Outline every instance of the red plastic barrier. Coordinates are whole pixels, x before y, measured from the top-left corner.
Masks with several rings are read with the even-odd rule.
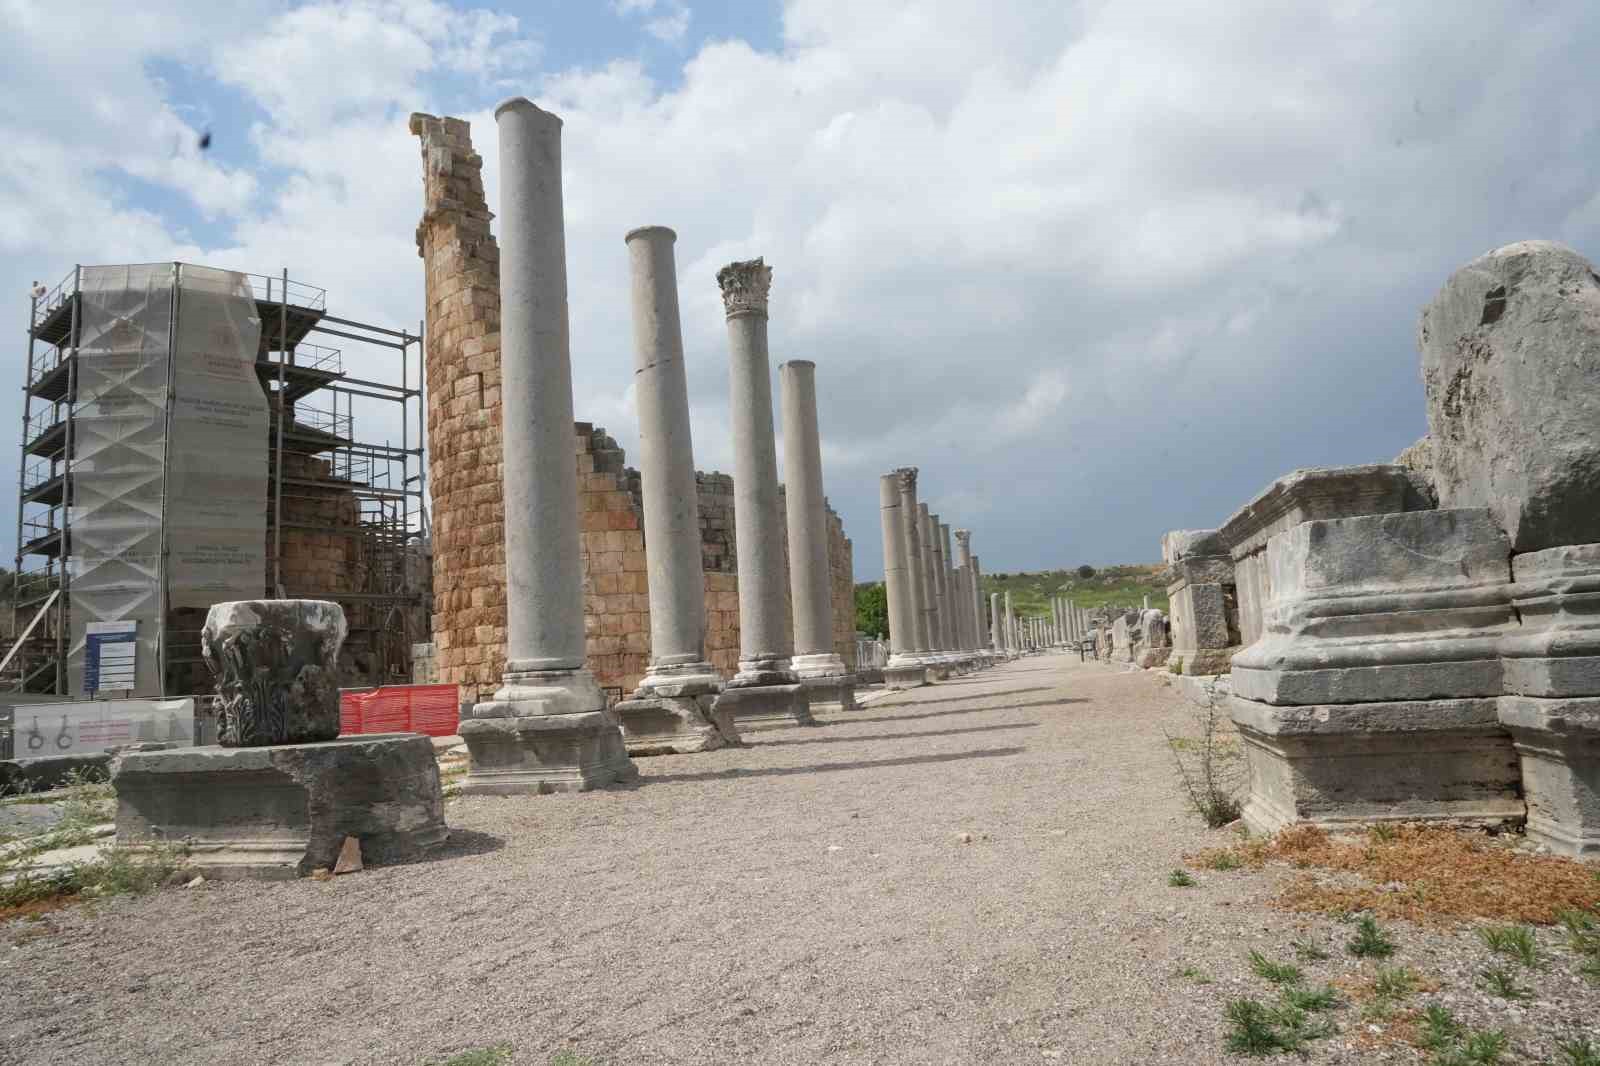
[[[458,690],[454,684],[390,686],[364,692],[344,692],[341,699],[341,731],[343,735],[409,732],[422,733],[431,736],[448,736],[456,733],[459,719]]]

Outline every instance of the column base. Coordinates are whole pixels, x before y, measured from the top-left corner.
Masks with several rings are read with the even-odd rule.
[[[925,686],[929,681],[927,667],[920,663],[908,662],[897,663],[892,660],[882,670],[884,685],[892,689],[904,689]]]
[[[494,699],[474,706],[471,718],[462,721],[458,731],[468,746],[471,765],[461,790],[463,794],[508,795],[584,791],[638,778],[638,771],[628,757],[616,716],[604,708],[604,698],[588,669],[508,672]]]
[[[801,685],[809,707],[813,709],[824,709],[850,711],[858,709],[855,699],[856,680],[853,675],[847,673],[802,678]]]
[[[1527,836],[1559,854],[1586,859],[1600,857],[1600,697],[1572,698],[1543,698],[1508,695],[1499,698],[1499,719],[1510,732],[1520,764],[1527,803]]]
[[[117,793],[117,838],[120,845],[139,848],[154,840],[187,842],[186,868],[218,880],[288,880],[334,864],[346,835],[360,840],[364,861],[376,864],[412,860],[447,839],[439,772],[430,740],[414,733],[347,736],[323,742],[238,748],[204,747],[125,753],[113,760],[112,783]]]
[[[1230,673],[1232,656],[1241,648],[1231,647],[1224,649],[1173,649],[1169,658],[1169,664],[1181,660],[1183,674],[1187,675],[1206,676]]]
[[[704,671],[654,671],[645,678],[633,695],[613,708],[619,720],[628,756],[696,753],[741,744],[737,728],[729,715],[714,708],[723,685],[707,664],[696,664],[704,667]]]
[[[730,681],[716,701],[714,713],[728,715],[741,729],[783,725],[816,725],[810,712],[802,685],[795,683],[779,685],[736,685]]]
[[[1498,718],[1494,698],[1446,699],[1334,705],[1274,706],[1235,696],[1228,707],[1243,740],[1249,767],[1250,790],[1243,817],[1251,829],[1268,834],[1290,824],[1307,823],[1332,828],[1371,822],[1420,820],[1491,826],[1522,823],[1525,815],[1517,756]]]

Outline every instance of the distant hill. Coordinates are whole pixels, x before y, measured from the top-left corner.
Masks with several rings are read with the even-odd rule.
[[[984,574],[982,580],[985,594],[1011,592],[1013,609],[1022,615],[1048,615],[1048,600],[1051,595],[1062,595],[1074,601],[1078,606],[1089,609],[1105,605],[1131,607],[1142,606],[1144,597],[1148,594],[1151,607],[1168,611],[1164,565],[1158,563],[1119,565],[1095,569],[1092,576],[1082,577],[1075,568],[1036,572]]]

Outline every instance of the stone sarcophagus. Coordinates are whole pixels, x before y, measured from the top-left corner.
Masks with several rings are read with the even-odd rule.
[[[338,603],[316,600],[256,600],[223,602],[211,607],[202,633],[202,652],[218,686],[219,743],[225,747],[247,747],[325,741],[339,737],[340,701],[338,682],[338,654],[346,635],[346,620]]]

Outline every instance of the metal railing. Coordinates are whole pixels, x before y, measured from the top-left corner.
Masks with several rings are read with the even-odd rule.
[[[30,328],[36,328],[66,301],[75,294],[74,284],[77,272],[76,268],[69,271],[59,283],[35,303]]]
[[[857,669],[881,669],[886,666],[890,651],[888,643],[884,641],[868,639],[856,639],[856,663]]]
[[[326,289],[290,280],[287,286],[288,300],[284,301],[285,287],[283,278],[249,273],[244,273],[244,277],[254,298],[261,301],[272,303],[286,302],[292,306],[321,311],[326,310]]]
[[[353,418],[351,414],[335,410],[327,410],[298,403],[294,405],[294,420],[297,425],[332,436],[348,439],[352,436]]]
[[[343,374],[342,357],[342,350],[301,341],[293,350],[288,365],[300,369],[317,370],[337,374]],[[266,355],[266,360],[274,364],[282,360],[283,352],[271,352]]]
[[[56,460],[48,458],[38,458],[28,463],[24,468],[21,485],[22,492],[26,494],[47,483],[63,473],[64,467]]]

